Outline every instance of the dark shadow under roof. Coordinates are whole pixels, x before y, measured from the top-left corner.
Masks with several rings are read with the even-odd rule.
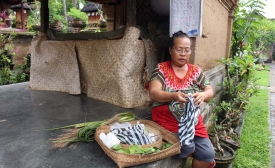
[[[102,4],[97,4],[93,2],[89,2],[80,10],[83,12],[97,12],[99,8],[101,11],[102,9]]]
[[[27,3],[23,3],[23,8],[28,10],[33,9],[35,8],[32,8],[32,5],[28,5]],[[20,4],[14,5],[11,6],[10,9],[21,9],[21,2]]]

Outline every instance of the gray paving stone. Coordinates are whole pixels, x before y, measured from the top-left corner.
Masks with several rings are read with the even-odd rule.
[[[270,112],[269,119],[271,135],[272,135],[271,140],[272,141],[270,145],[271,147],[271,161],[270,168],[275,168],[275,62],[273,61],[272,63],[266,64],[270,66],[270,77],[269,94],[269,102]]]

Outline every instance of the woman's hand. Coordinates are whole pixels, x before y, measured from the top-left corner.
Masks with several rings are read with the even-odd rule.
[[[188,94],[186,94],[182,92],[173,92],[174,96],[174,100],[176,100],[180,103],[186,103],[187,101]]]
[[[206,102],[210,101],[210,100],[213,96],[214,92],[213,94],[213,90],[211,86],[209,84],[204,90],[203,92],[199,92],[195,93],[192,95],[194,99],[194,104],[198,105],[199,106],[200,106],[204,103],[202,102]]]
[[[199,93],[195,93],[192,95],[194,99],[194,104],[200,106],[202,105],[205,100],[205,97],[204,92],[197,92]]]
[[[182,92],[170,92],[162,91],[162,85],[159,81],[155,80],[154,80],[150,82],[149,89],[150,98],[154,101],[161,102],[170,102],[174,100],[176,100],[181,103],[186,103],[188,95]]]

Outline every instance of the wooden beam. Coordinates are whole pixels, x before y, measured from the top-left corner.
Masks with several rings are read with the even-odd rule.
[[[228,12],[231,12],[231,10],[235,10],[236,7],[237,9],[238,0],[219,0],[219,1]]]
[[[129,26],[136,26],[136,0],[127,0],[126,15],[126,25]]]
[[[114,21],[113,30],[117,29],[116,28],[116,22],[117,18],[116,15],[117,9],[117,5],[115,3],[114,8],[114,15],[113,13],[114,17]]]
[[[25,31],[25,24],[24,11],[24,5],[22,1],[21,3],[21,25],[22,31]]]
[[[121,14],[120,25],[126,25],[126,8],[127,2],[126,1],[128,0],[122,0],[121,6],[122,4],[122,9],[123,13],[122,11]]]
[[[44,33],[46,33],[49,27],[49,11],[48,0],[41,0],[41,7],[40,12],[41,26],[40,31]]]

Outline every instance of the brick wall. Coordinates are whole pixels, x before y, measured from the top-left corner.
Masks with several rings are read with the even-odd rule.
[[[194,64],[198,65],[204,70],[208,70],[214,67],[218,64],[215,60],[220,59],[226,56],[227,38],[228,23],[229,15],[228,11],[224,8],[220,2],[216,0],[209,0],[203,1],[203,5],[202,28],[202,32],[205,38],[201,37],[197,37],[195,40],[194,51]]]

